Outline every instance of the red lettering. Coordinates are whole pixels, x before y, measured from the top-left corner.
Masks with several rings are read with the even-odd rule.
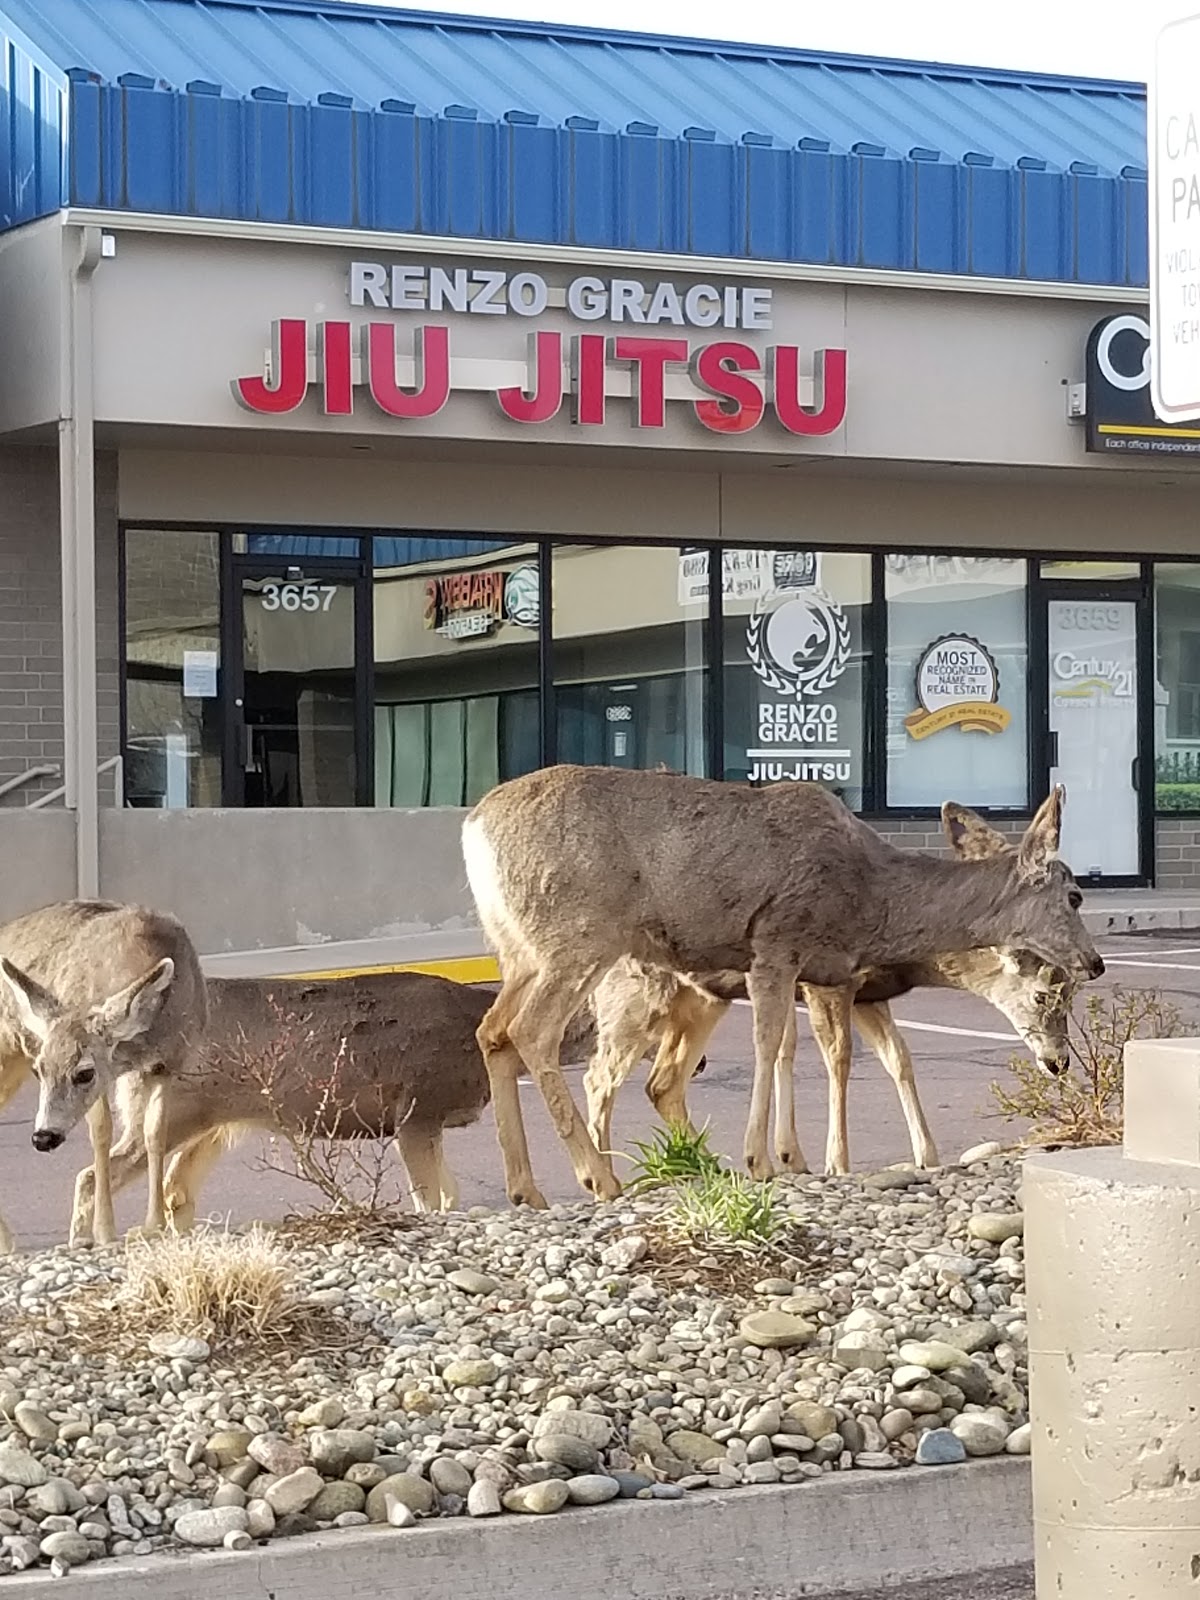
[[[814,382],[816,410],[806,410],[799,402],[798,350],[795,346],[781,345],[773,348],[769,355],[774,407],[780,423],[792,434],[811,436],[826,435],[836,430],[845,419],[847,394],[847,352],[841,349],[820,350],[814,355]]]
[[[443,326],[420,326],[414,335],[415,391],[401,389],[396,376],[395,326],[390,323],[369,323],[366,329],[366,361],[371,395],[375,402],[387,415],[407,419],[420,419],[434,416],[446,405],[450,391],[449,330]]]
[[[618,335],[612,342],[614,359],[631,363],[633,372],[633,422],[636,427],[665,428],[665,372],[668,364],[686,364],[688,360],[687,340]]]
[[[691,359],[690,370],[693,383],[722,398],[694,402],[695,415],[705,427],[715,432],[731,434],[744,433],[756,427],[761,420],[765,409],[765,400],[761,387],[751,379],[740,375],[746,372],[761,372],[762,366],[758,353],[748,344],[732,341],[723,341],[701,347]]]
[[[262,377],[247,377],[234,380],[232,386],[234,397],[245,408],[258,414],[281,415],[297,409],[306,397],[308,386],[307,355],[307,325],[304,319],[282,319],[272,323],[272,350],[271,367],[274,383],[269,386]]]
[[[351,415],[353,410],[353,392],[351,350],[351,326],[348,322],[334,321],[318,325],[318,360],[323,375],[324,411],[326,415]]]
[[[532,394],[519,387],[507,387],[499,390],[497,396],[501,409],[514,421],[525,423],[542,423],[554,417],[560,409],[563,395],[562,336],[559,332],[537,332],[528,338],[528,369],[532,378]]]
[[[604,390],[606,347],[604,335],[586,334],[573,336],[571,350],[572,418],[576,424],[603,425],[605,418],[605,394]]]

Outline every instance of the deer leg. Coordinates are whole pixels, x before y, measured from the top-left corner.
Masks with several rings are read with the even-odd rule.
[[[113,1142],[113,1125],[111,1109],[107,1096],[103,1094],[88,1110],[87,1121],[93,1155],[92,1169],[94,1178],[92,1215],[95,1241],[103,1245],[112,1243],[116,1237],[116,1232],[111,1181],[111,1158]],[[93,1231],[91,1226],[77,1237],[72,1225],[71,1241],[74,1245],[92,1243]]]
[[[681,1127],[694,1136],[695,1130],[686,1104],[686,1093],[717,1024],[729,1009],[727,1002],[686,987],[681,987],[673,1004],[658,1050],[647,1079],[646,1091],[662,1121],[669,1126]]]
[[[826,1066],[829,1082],[828,1123],[825,1170],[827,1174],[846,1174],[849,1169],[847,1112],[847,1092],[852,1060],[851,991],[841,988],[805,987],[812,1028]]]
[[[443,1133],[440,1131],[434,1135],[434,1146],[438,1167],[438,1185],[440,1193],[440,1208],[443,1213],[457,1210],[459,1203],[459,1191],[457,1181],[445,1158]]]
[[[441,1166],[437,1145],[440,1141],[428,1127],[405,1124],[396,1131],[396,1144],[409,1178],[414,1211],[419,1214],[428,1213],[441,1203]]]
[[[166,1220],[172,1231],[183,1234],[194,1227],[199,1191],[205,1179],[227,1146],[226,1131],[219,1128],[205,1132],[181,1148],[174,1149],[163,1182],[163,1201]]]
[[[773,1172],[768,1143],[769,1122],[774,1065],[785,1037],[788,1010],[794,1011],[797,970],[755,958],[747,975],[747,992],[753,1006],[755,1066],[750,1112],[746,1130],[744,1150],[747,1169],[754,1179],[768,1179]]]
[[[546,1202],[534,1180],[519,1098],[518,1082],[525,1065],[509,1038],[507,1029],[526,984],[509,979],[481,1022],[476,1035],[488,1073],[492,1104],[505,1173],[506,1192],[512,1204],[546,1209]]]
[[[167,1152],[166,1133],[167,1110],[165,1093],[161,1080],[152,1081],[146,1104],[142,1132],[146,1153],[148,1189],[148,1202],[145,1226],[141,1231],[146,1236],[162,1233],[166,1225],[164,1198],[164,1171]]]
[[[638,1017],[628,1014],[612,1025],[606,1019],[598,1024],[598,1044],[584,1078],[588,1132],[597,1149],[609,1153],[612,1147],[612,1117],[616,1094],[641,1060],[650,1036]]]
[[[775,1150],[780,1163],[785,1169],[802,1173],[807,1172],[808,1167],[798,1140],[795,1117],[794,1078],[796,1043],[796,1010],[794,1002],[788,1009],[784,1038],[774,1064],[775,1100]]]
[[[579,1185],[600,1200],[614,1199],[621,1191],[609,1159],[596,1150],[565,1079],[560,1062],[561,1041],[567,1024],[607,968],[599,963],[571,978],[539,974],[529,985],[509,1029],[509,1036],[537,1085],[556,1131],[568,1150]]]
[[[879,1058],[895,1085],[908,1131],[915,1165],[923,1169],[937,1167],[939,1160],[935,1143],[919,1100],[912,1058],[906,1043],[898,1029],[886,1003],[864,1003],[854,1007],[853,1020],[866,1042]]]

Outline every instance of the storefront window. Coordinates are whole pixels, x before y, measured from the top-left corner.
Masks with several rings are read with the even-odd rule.
[[[724,551],[723,593],[725,778],[744,781],[810,780],[823,782],[856,811],[865,804],[868,613],[871,597],[871,564],[869,556],[794,549],[751,549]]]
[[[708,611],[706,580],[696,575],[695,553],[659,547],[563,545],[553,552],[553,624],[557,719],[557,758],[563,762],[633,768],[665,767],[697,775],[705,775],[705,623]]]
[[[536,544],[410,535],[375,539],[374,556],[375,805],[407,807],[471,805],[496,784],[539,765],[538,632],[540,609]]]
[[[125,591],[125,705],[124,784],[127,805],[151,808],[214,806],[221,804],[220,631],[220,575],[219,536],[212,533],[128,529],[124,541]]]
[[[1155,803],[1159,811],[1200,813],[1200,564],[1158,563],[1154,569],[1156,644],[1155,708],[1154,715],[1156,770]]]
[[[888,656],[887,673],[887,801],[894,807],[933,807],[950,798],[972,805],[1020,809],[1028,804],[1027,640],[1026,563],[1022,560],[907,554],[885,555]]]

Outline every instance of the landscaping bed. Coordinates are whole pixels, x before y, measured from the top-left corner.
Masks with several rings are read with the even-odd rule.
[[[847,1178],[781,1177],[773,1188],[770,1240],[705,1235],[671,1188],[650,1189],[612,1204],[427,1217],[318,1218],[240,1239],[216,1232],[95,1251],[58,1250],[0,1261],[0,1308],[8,1352],[0,1361],[0,1573],[53,1563],[59,1573],[98,1557],[258,1541],[374,1522],[402,1529],[430,1517],[560,1514],[622,1498],[666,1500],[749,1485],[805,1486],[832,1473],[921,1469],[1029,1449],[1019,1161],[993,1154],[925,1174],[901,1168]]]

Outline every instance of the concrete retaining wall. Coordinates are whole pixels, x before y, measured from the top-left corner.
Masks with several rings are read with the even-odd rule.
[[[543,1518],[508,1516],[493,1522],[433,1522],[407,1532],[370,1528],[281,1541],[240,1554],[116,1561],[75,1569],[69,1583],[82,1600],[192,1600],[201,1593],[294,1600],[393,1600],[400,1594],[436,1600],[739,1600],[772,1591],[782,1596],[847,1592],[1011,1567],[1032,1559],[1029,1463],[1013,1458],[948,1468],[848,1474],[797,1488],[695,1494],[683,1502],[626,1503]],[[38,1600],[52,1581],[46,1574],[5,1578],[4,1600]]]

